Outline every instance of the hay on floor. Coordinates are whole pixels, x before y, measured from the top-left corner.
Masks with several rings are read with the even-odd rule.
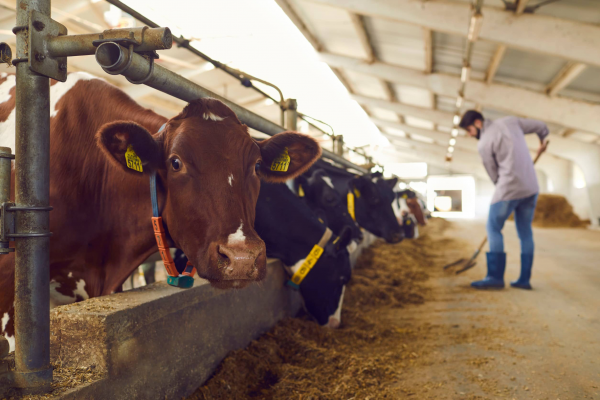
[[[574,213],[573,208],[566,198],[564,196],[552,194],[540,194],[538,200],[534,216],[533,226],[540,227],[584,227],[588,225],[590,221],[583,221]],[[514,213],[509,219],[514,220]]]
[[[404,369],[409,367],[418,355],[406,345],[413,340],[415,333],[407,329],[400,329],[391,322],[389,316],[390,311],[408,304],[422,303],[428,291],[424,283],[428,278],[427,269],[438,268],[448,257],[448,251],[455,246],[455,241],[441,236],[450,223],[436,218],[424,229],[420,238],[392,245],[379,241],[361,255],[346,293],[342,316],[343,327],[337,330],[322,328],[307,316],[283,320],[270,331],[250,344],[247,349],[231,352],[211,378],[188,399],[243,399],[248,398],[275,399],[290,398],[300,399],[398,398],[397,384]]]

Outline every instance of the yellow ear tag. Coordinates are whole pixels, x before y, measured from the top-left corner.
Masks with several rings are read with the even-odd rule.
[[[138,156],[133,149],[132,145],[128,145],[127,150],[125,154],[126,164],[127,162],[127,167],[131,169],[139,172],[143,172],[142,162],[140,158]]]
[[[356,221],[355,213],[354,194],[349,192],[347,195],[348,211],[354,221]]]
[[[409,218],[406,222],[406,225],[410,225],[411,224],[411,220]]]
[[[361,194],[359,190],[355,188],[354,189],[354,193],[357,198],[360,198]]]
[[[271,171],[285,172],[288,170],[290,162],[290,157],[288,153],[288,149],[289,148],[285,147],[284,152],[274,159],[271,166]]]
[[[305,195],[304,191],[301,184],[300,186],[299,184],[298,189],[298,196],[301,197],[305,197]]]
[[[408,195],[407,194],[403,194],[402,197],[403,199],[407,199],[408,197]]]

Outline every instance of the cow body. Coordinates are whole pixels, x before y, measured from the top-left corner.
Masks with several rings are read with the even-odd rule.
[[[319,243],[326,229],[325,224],[319,221],[304,202],[297,198],[287,186],[274,184],[262,184],[257,204],[255,228],[257,232],[265,242],[268,256],[281,259],[291,276],[298,270],[315,244]],[[345,288],[351,276],[351,267],[347,246],[351,240],[351,227],[345,227],[337,238],[333,235],[325,247],[325,251],[300,285],[299,289],[306,309],[320,324],[336,328],[341,322],[341,310]]]
[[[274,141],[257,144],[231,110],[219,101],[205,98],[191,103],[179,115],[169,120],[140,106],[119,89],[87,73],[70,74],[66,83],[52,83],[50,102],[50,204],[55,208],[50,214],[50,257],[51,307],[84,299],[114,293],[137,266],[158,250],[151,224],[152,214],[148,173],[154,171],[157,175],[159,209],[166,229],[168,245],[184,249],[202,276],[218,287],[243,287],[250,281],[262,279],[266,271],[265,245],[253,229],[256,202],[261,179],[282,180],[310,165],[321,153],[300,137],[303,153],[296,157],[297,134],[285,134]],[[14,344],[14,253],[0,257],[0,332]],[[10,75],[0,78],[0,145],[14,148],[15,94],[15,77]],[[262,162],[270,163],[285,147],[291,157],[290,171],[281,175],[259,168]],[[127,169],[125,153],[131,148],[138,155],[143,166],[143,173]]]

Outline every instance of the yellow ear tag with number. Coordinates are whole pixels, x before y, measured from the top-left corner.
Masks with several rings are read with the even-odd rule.
[[[347,193],[348,212],[354,221],[356,221],[355,213],[354,194],[349,192],[350,193]]]
[[[290,157],[288,153],[288,149],[289,148],[285,147],[284,152],[274,159],[271,166],[271,171],[285,172],[288,170],[290,162]]]
[[[298,189],[298,196],[301,197],[305,197],[305,195],[304,191],[301,184],[300,186],[299,184]]]
[[[359,190],[355,188],[354,189],[354,193],[357,198],[360,198],[361,194]]]
[[[133,149],[132,145],[128,145],[127,150],[125,154],[126,164],[127,162],[127,167],[131,169],[139,172],[143,172],[142,162],[140,158],[138,156]]]

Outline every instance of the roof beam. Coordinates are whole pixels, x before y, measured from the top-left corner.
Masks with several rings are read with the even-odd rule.
[[[589,64],[600,66],[600,25],[586,23],[537,14],[527,14],[517,15],[502,8],[492,7],[483,7],[482,11],[485,20],[478,38],[533,52],[543,53]],[[468,26],[471,13],[469,2],[456,2],[440,0],[429,0],[425,2],[417,2],[413,0],[379,0],[359,1],[337,0],[310,0],[310,1],[345,9],[362,15],[395,20],[465,37],[468,33],[464,26]]]
[[[423,107],[404,104],[403,103],[393,102],[361,95],[354,94],[350,97],[362,105],[384,109],[396,112],[396,113],[421,119],[430,121],[436,124],[444,126],[451,127],[453,114],[446,112]]]
[[[546,87],[546,92],[549,96],[553,97],[561,90],[567,86],[581,74],[585,70],[587,66],[582,63],[572,62],[568,62],[561,70],[553,79],[551,83]]]
[[[492,83],[495,76],[498,68],[502,60],[508,46],[500,44],[497,48],[491,60],[486,72],[485,82],[488,84]]]
[[[519,15],[523,13],[529,1],[530,0],[516,0],[516,5],[515,14]]]
[[[433,73],[433,37],[432,30],[427,28],[423,28],[424,51],[425,53],[425,72],[429,73]]]
[[[487,84],[481,81],[471,80],[467,86],[464,99],[513,114],[555,123],[574,129],[600,134],[600,106],[589,102],[559,97],[551,98],[543,94],[526,89],[497,83]],[[378,62],[368,64],[359,59],[327,53],[321,53],[321,59],[332,66],[352,70],[400,84],[424,88],[430,90],[438,95],[453,97],[460,88],[460,76],[440,73],[427,74],[417,70]]]
[[[364,24],[363,17],[357,14],[350,12],[349,16],[351,20],[353,28],[357,35],[362,48],[366,55],[366,60],[370,63],[375,62],[376,58],[374,50],[368,34]]]
[[[312,33],[304,22],[291,6],[287,0],[275,0],[276,2],[288,17],[296,26],[317,52],[323,50],[323,46],[317,37]]]

